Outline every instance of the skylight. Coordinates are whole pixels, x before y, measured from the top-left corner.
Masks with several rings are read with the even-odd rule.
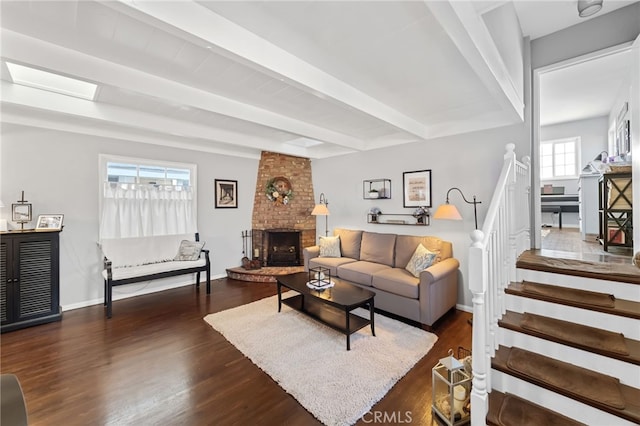
[[[8,68],[12,79],[14,83],[61,94],[89,100],[94,100],[97,88],[96,84],[91,83],[60,75],[45,71],[16,64],[10,62],[6,62]]]
[[[304,148],[308,148],[314,146],[322,144],[323,142],[314,139],[310,139],[305,137],[301,137],[293,140],[287,141],[284,143]]]

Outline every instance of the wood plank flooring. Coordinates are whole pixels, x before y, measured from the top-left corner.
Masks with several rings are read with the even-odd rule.
[[[203,290],[190,286],[114,302],[114,317],[107,321],[102,305],[64,312],[62,321],[3,334],[0,338],[0,371],[18,375],[25,395],[30,425],[261,425],[311,425],[320,424],[303,407],[202,319],[206,315],[276,294],[276,284],[243,282],[229,279],[212,281],[212,293],[208,298]],[[372,408],[372,415],[357,424],[370,424],[374,414],[393,416],[401,423],[425,425],[436,424],[431,417],[431,369],[451,348],[456,352],[459,345],[471,349],[471,326],[467,323],[470,313],[452,310],[434,326],[433,331],[439,338],[433,349]]]

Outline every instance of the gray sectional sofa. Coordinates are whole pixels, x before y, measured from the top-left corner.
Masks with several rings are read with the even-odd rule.
[[[340,237],[340,257],[321,257],[319,245],[304,248],[303,252],[305,271],[318,266],[329,268],[331,275],[376,292],[375,307],[380,309],[430,326],[445,313],[456,305],[458,292],[459,261],[452,257],[452,244],[437,237],[389,234],[336,228],[333,235]],[[430,251],[436,253],[436,259],[432,265],[420,273],[418,279],[405,268],[420,243]]]

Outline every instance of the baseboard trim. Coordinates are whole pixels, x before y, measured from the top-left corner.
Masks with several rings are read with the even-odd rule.
[[[193,280],[188,281],[181,281],[176,283],[166,284],[162,286],[152,287],[147,287],[151,281],[145,283],[141,289],[137,291],[129,293],[121,293],[117,294],[114,288],[113,301],[125,299],[142,295],[149,294],[172,289],[192,285],[194,284]],[[93,299],[76,303],[61,305],[61,308],[63,312],[82,308],[101,304],[105,303],[103,297],[97,299]],[[226,277],[226,274],[211,275],[211,281]],[[139,284],[129,284],[131,285],[121,287],[135,286],[139,286]],[[201,285],[205,285],[206,281],[201,280]]]

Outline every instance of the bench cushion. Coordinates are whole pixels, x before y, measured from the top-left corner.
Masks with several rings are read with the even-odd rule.
[[[176,234],[174,235],[124,238],[112,239],[104,239],[100,241],[100,246],[105,257],[107,257],[112,263],[113,268],[129,266],[137,266],[162,262],[172,261],[178,253],[180,245],[182,240],[194,241],[194,234]]]
[[[112,268],[112,280],[114,281],[136,277],[150,275],[165,272],[204,266],[206,266],[206,259],[202,258],[195,261],[172,261],[135,266]],[[107,279],[107,271],[103,269],[102,275],[105,280]]]

